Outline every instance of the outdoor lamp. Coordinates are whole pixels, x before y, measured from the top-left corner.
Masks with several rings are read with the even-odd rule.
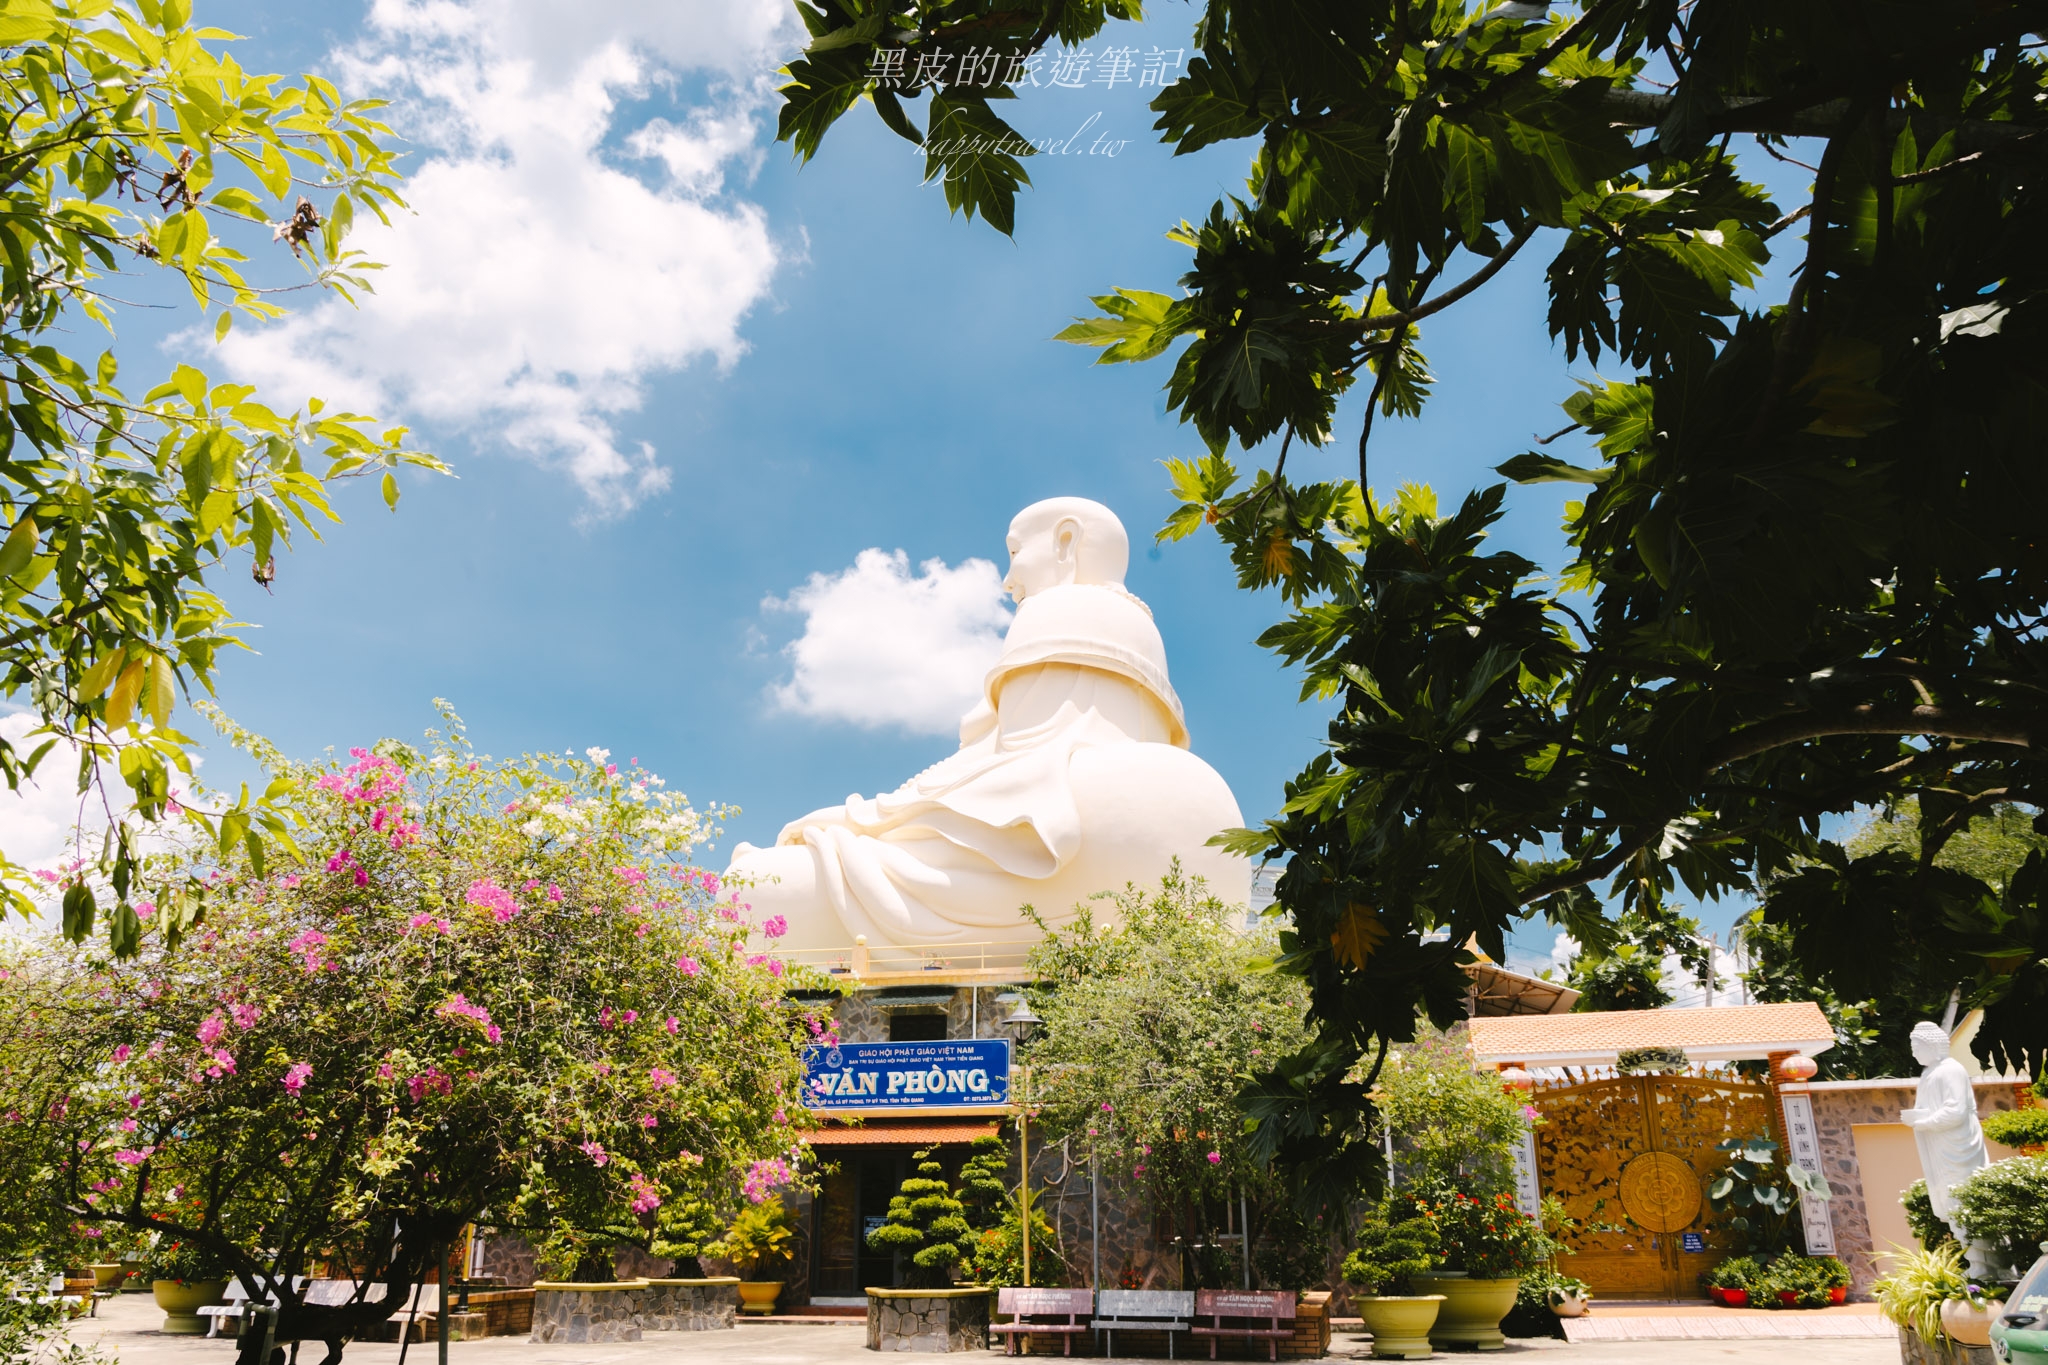
[[[1042,1019],[1033,1012],[1027,998],[1019,996],[1016,1006],[1008,1016],[1002,1021],[1004,1026],[1013,1029],[1021,1042],[1030,1031],[1043,1023]]]

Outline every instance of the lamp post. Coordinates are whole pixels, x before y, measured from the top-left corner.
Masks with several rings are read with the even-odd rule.
[[[1022,1230],[1023,1286],[1028,1288],[1031,1284],[1028,1128],[1031,1070],[1028,1061],[1024,1067],[1022,1096],[1019,1106],[1020,1185],[1019,1189],[1020,1221]],[[1020,1048],[1028,1039],[1032,1030],[1043,1022],[1031,1009],[1028,999],[1020,996],[1016,1006],[1003,1022],[1013,1030]]]

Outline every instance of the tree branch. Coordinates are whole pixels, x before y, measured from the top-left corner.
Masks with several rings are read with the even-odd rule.
[[[1507,264],[1532,237],[1540,225],[1531,219],[1494,257],[1472,275],[1433,300],[1396,313],[1369,316],[1336,324],[1341,329],[1363,333],[1399,330],[1453,305],[1483,286]]]
[[[1704,762],[1708,772],[1779,747],[1832,736],[1867,735],[1927,736],[2001,744],[2030,749],[2038,748],[2043,729],[2041,716],[2006,710],[1954,709],[1931,705],[1911,706],[1862,704],[1837,713],[1804,713],[1764,722],[1739,730],[1708,750]]]

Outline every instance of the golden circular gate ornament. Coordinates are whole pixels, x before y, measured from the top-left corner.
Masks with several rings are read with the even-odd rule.
[[[1619,1195],[1626,1214],[1641,1228],[1654,1233],[1671,1233],[1690,1226],[1699,1214],[1702,1196],[1699,1178],[1687,1162],[1668,1152],[1647,1152],[1633,1159],[1621,1173]]]

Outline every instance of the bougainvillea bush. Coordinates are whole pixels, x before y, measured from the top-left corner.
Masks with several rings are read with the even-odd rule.
[[[405,1300],[456,1231],[471,1221],[523,1229],[562,1272],[624,1239],[663,1255],[692,1256],[729,1210],[789,1182],[801,1139],[799,1043],[816,1026],[786,1004],[791,972],[772,954],[779,923],[753,924],[743,903],[688,860],[713,826],[635,764],[622,771],[604,751],[497,762],[472,754],[454,717],[420,749],[388,741],[322,765],[298,765],[242,735],[294,812],[297,859],[259,864],[243,844],[168,854],[204,868],[204,917],[176,937],[145,917],[142,951],[129,960],[59,942],[18,949],[0,986],[0,1206],[27,1212],[10,1230],[29,1242],[112,1229],[143,1229],[216,1254],[254,1294],[322,1266],[359,1280],[358,1302],[331,1309],[287,1304],[277,1335],[328,1340],[329,1354]]]

